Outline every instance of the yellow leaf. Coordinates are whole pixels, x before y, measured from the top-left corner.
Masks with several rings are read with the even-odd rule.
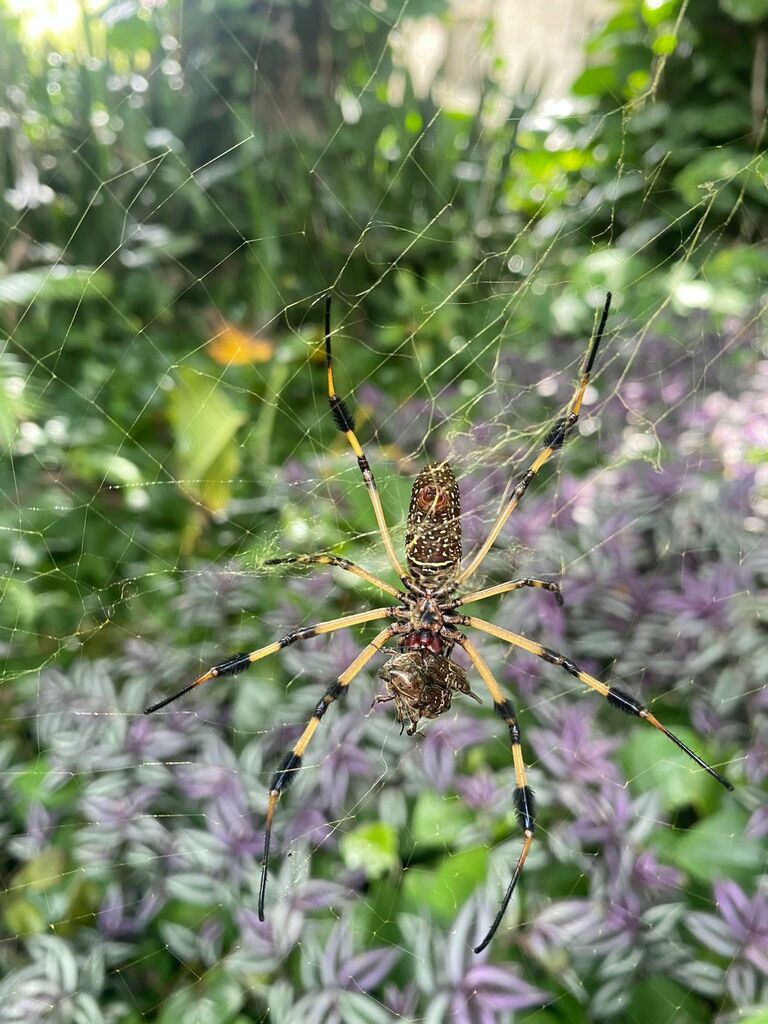
[[[226,366],[268,362],[272,357],[274,350],[274,343],[268,339],[257,337],[243,331],[226,321],[222,321],[217,332],[206,344],[206,352],[211,359],[220,365]]]

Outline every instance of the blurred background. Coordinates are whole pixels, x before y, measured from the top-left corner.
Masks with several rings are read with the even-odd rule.
[[[544,5],[520,0],[118,0],[0,0],[0,486],[2,685],[0,689],[0,1021],[29,1024],[457,1021],[461,1024],[617,1020],[765,1024],[768,996],[766,511],[768,507],[768,362],[763,314],[768,276],[765,134],[768,15],[767,0],[562,0]],[[482,540],[506,491],[567,399],[607,288],[615,307],[578,433],[526,497],[476,578],[479,585],[530,574],[560,581],[566,606],[530,590],[476,606],[490,620],[538,639],[643,700],[737,787],[728,795],[655,732],[605,706],[568,675],[482,636],[478,644],[517,707],[539,811],[539,835],[497,939],[480,957],[471,952],[496,910],[520,847],[508,743],[491,707],[460,702],[414,737],[401,736],[371,667],[322,723],[299,779],[278,809],[266,923],[257,922],[256,900],[268,779],[327,686],[374,632],[366,627],[303,643],[146,718],[141,710],[233,652],[252,650],[295,627],[384,603],[373,587],[333,570],[287,572],[263,564],[281,554],[332,550],[390,577],[353,456],[328,415],[321,354],[322,295],[332,288],[339,388],[350,397],[399,550],[412,477],[427,460],[449,457],[462,487],[465,553]]]

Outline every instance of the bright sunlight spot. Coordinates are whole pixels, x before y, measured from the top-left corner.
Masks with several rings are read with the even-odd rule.
[[[6,0],[10,13],[20,19],[24,34],[30,41],[35,42],[44,38],[53,42],[69,41],[78,33],[82,19],[82,0]]]

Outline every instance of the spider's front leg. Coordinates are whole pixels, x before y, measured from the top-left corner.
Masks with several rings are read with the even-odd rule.
[[[533,842],[535,831],[535,811],[532,791],[528,785],[520,738],[520,730],[513,705],[504,695],[486,663],[469,639],[462,634],[456,633],[453,638],[466,652],[490,693],[494,703],[494,708],[508,727],[516,779],[514,802],[517,819],[524,836],[524,841],[510,881],[498,911],[485,937],[473,952],[480,953],[489,944],[499,927],[515,889],[519,877]]]
[[[151,714],[163,708],[209,680],[236,675],[250,668],[252,664],[285,648],[296,642],[368,622],[394,616],[396,609],[385,607],[345,616],[314,625],[297,629],[278,640],[249,653],[236,653],[208,670],[175,694],[161,700],[145,709],[144,714]]]
[[[356,435],[354,418],[345,402],[336,392],[333,370],[331,316],[331,297],[328,293],[325,300],[325,343],[328,397],[332,414],[337,427],[345,436],[356,457],[374,512],[382,541],[391,564],[400,579],[405,582],[407,578],[397,558],[386,521],[380,497],[372,469]]]
[[[317,705],[306,727],[290,752],[286,754],[271,781],[268,800],[263,861],[258,900],[258,917],[263,921],[273,818],[277,804],[281,796],[295,779],[296,774],[301,767],[305,752],[326,711],[345,691],[355,677],[392,636],[406,628],[399,624],[393,624],[380,632],[364,649],[341,675],[328,686],[325,693]]]
[[[583,670],[569,658],[525,637],[481,619],[469,616],[455,616],[454,622],[464,624],[500,639],[513,646],[526,651],[547,662],[561,667],[584,684],[601,695],[613,706],[626,713],[640,718],[661,732],[696,763],[728,790],[733,790],[734,786],[690,748],[675,734],[665,726],[643,705],[632,696],[616,688],[606,684]]]

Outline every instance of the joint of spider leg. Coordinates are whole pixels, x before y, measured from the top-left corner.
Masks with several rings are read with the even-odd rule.
[[[533,838],[535,831],[535,810],[534,795],[532,789],[526,785],[521,787],[516,787],[514,793],[513,797],[517,819],[521,829],[527,838]]]
[[[162,709],[185,695],[197,687],[210,680],[238,674],[248,669],[252,664],[249,653],[241,652],[231,656],[208,670],[181,690],[176,693],[157,702],[144,710],[144,714],[151,714]]]
[[[401,581],[406,591],[413,597],[424,597],[424,591],[420,584],[419,584],[408,575],[402,575]]]
[[[457,625],[468,625],[470,617],[464,614],[444,614],[444,621],[454,628]],[[463,634],[461,634],[454,630],[455,633],[465,638]]]
[[[347,433],[354,432],[355,427],[354,418],[344,400],[336,395],[329,396],[329,402],[333,418],[339,430],[343,433]]]
[[[333,703],[344,693],[345,689],[340,682],[337,680],[330,684],[323,696],[316,706],[313,714],[313,718],[321,720],[332,703]]]
[[[661,732],[720,784],[730,791],[734,791],[734,786],[690,748],[677,736],[663,725],[647,708],[630,695],[614,687],[609,687],[605,696],[611,705],[628,714],[643,718]]]
[[[572,413],[558,419],[544,439],[543,443],[545,447],[557,451],[562,447],[569,431],[578,420],[578,414]]]
[[[240,652],[231,656],[210,669],[205,675],[211,678],[218,678],[241,673],[250,667],[250,658],[248,652]]]
[[[609,687],[606,698],[610,704],[627,714],[643,717],[647,717],[647,709],[630,695],[614,687]]]
[[[302,765],[302,755],[296,754],[293,750],[284,756],[279,767],[275,772],[272,779],[269,790],[270,796],[274,794],[279,795],[286,791],[295,780],[296,776]]]
[[[572,675],[578,678],[581,672],[580,668],[571,660],[555,651],[540,645],[541,649],[540,653],[540,657],[549,663],[563,668]]]
[[[506,699],[494,704],[494,709],[508,727],[512,745],[519,745],[521,737],[516,715],[510,702]]]

